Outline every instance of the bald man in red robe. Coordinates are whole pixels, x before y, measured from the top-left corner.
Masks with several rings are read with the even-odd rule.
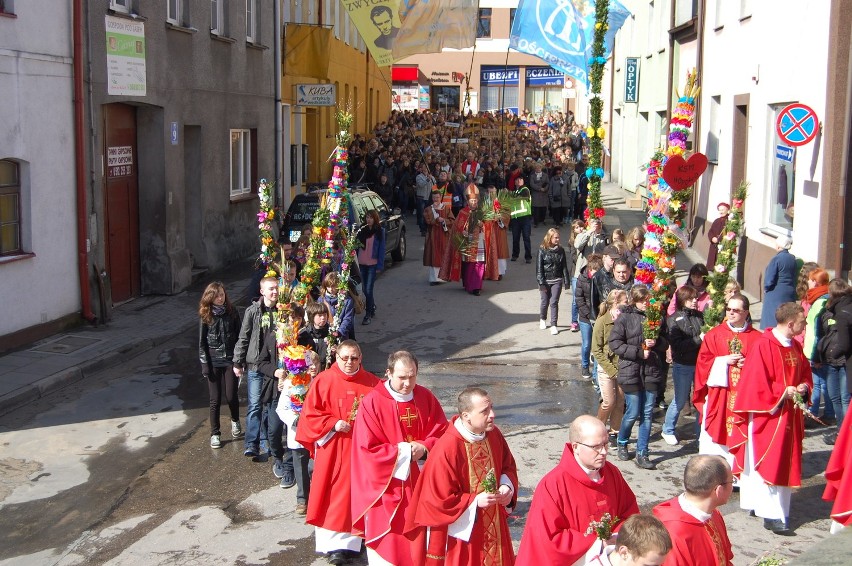
[[[715,455],[697,455],[688,460],[684,473],[684,493],[670,500],[657,505],[653,510],[654,515],[662,521],[671,536],[673,546],[662,566],[679,566],[710,565],[733,566],[733,552],[723,517],[717,508],[727,503],[733,491],[733,475],[727,462],[723,457]]]
[[[807,400],[813,387],[810,364],[798,342],[792,339],[805,329],[805,316],[802,308],[798,303],[788,302],[779,306],[775,313],[777,326],[766,330],[754,344],[743,368],[734,410],[747,425],[748,433],[743,470],[740,479],[740,506],[764,518],[764,528],[779,534],[791,534],[788,524],[791,488],[801,486],[801,461],[804,432],[804,411],[794,403],[797,396]]]
[[[447,420],[437,398],[427,389],[416,384],[418,365],[416,357],[407,351],[399,351],[389,355],[386,381],[382,382],[365,398],[359,410],[354,429],[352,458],[359,464],[352,468],[352,510],[354,531],[364,536],[370,565],[412,566],[411,543],[404,535],[405,515],[418,478],[427,456],[447,427]]]
[[[314,459],[311,493],[308,503],[306,522],[315,526],[316,551],[325,554],[331,564],[344,564],[361,551],[362,539],[352,533],[351,496],[351,476],[352,428],[362,399],[372,391],[379,382],[378,378],[361,367],[361,349],[354,340],[345,340],[338,345],[335,364],[314,379],[308,391],[296,430],[296,440],[308,450]]]
[[[412,558],[416,566],[483,566],[513,566],[514,552],[507,520],[508,509],[515,506],[518,481],[515,461],[503,436],[494,423],[494,413],[490,399],[484,390],[472,387],[466,389],[459,395],[458,404],[459,413],[452,421],[431,452],[415,489],[406,519],[406,534],[412,542]],[[428,528],[428,548],[424,543]]]
[[[720,455],[726,458],[736,477],[741,472],[744,458],[744,447],[747,435],[747,423],[734,415],[733,408],[738,392],[742,368],[754,342],[760,337],[761,333],[753,328],[748,320],[750,304],[747,298],[736,293],[728,301],[726,307],[726,320],[706,333],[698,353],[694,384],[693,402],[701,417],[701,429],[699,437],[699,453]]]
[[[589,415],[583,415],[574,420],[569,428],[569,441],[565,446],[560,463],[544,477],[535,489],[518,555],[516,566],[581,565],[602,550],[602,542],[593,534],[585,534],[591,522],[600,520],[606,512],[615,520],[613,531],[617,531],[619,525],[630,516],[639,513],[636,497],[618,469],[606,460],[609,444],[608,430],[601,421]]]

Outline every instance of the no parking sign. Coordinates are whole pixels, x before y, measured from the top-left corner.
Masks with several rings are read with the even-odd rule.
[[[778,116],[776,123],[776,131],[781,140],[788,145],[795,147],[805,145],[814,139],[817,133],[819,126],[819,122],[816,114],[814,110],[803,104],[795,103],[789,105],[782,109]]]

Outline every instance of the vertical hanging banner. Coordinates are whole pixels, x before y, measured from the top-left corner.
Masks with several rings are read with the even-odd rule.
[[[378,66],[387,66],[409,55],[440,52],[444,47],[459,49],[474,46],[478,11],[478,2],[474,0],[371,0],[367,2],[360,0],[340,0],[343,7],[350,17]]]
[[[627,57],[625,64],[625,82],[624,103],[638,103],[639,68],[639,57]]]
[[[146,96],[146,67],[144,23],[107,15],[105,21],[108,95]]]
[[[595,0],[520,0],[510,34],[510,47],[520,52],[535,55],[553,67],[589,86],[588,71],[595,27]],[[615,35],[631,14],[618,0],[610,0],[605,43],[604,58],[608,57],[612,50]]]

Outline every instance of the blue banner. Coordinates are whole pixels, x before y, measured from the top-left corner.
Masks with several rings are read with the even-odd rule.
[[[526,82],[527,86],[563,86],[564,74],[562,71],[548,67],[526,67]]]
[[[595,19],[595,4],[593,0],[521,0],[517,9],[510,34],[510,47],[517,51],[537,56],[553,67],[589,86],[588,61],[591,57]],[[608,28],[605,38],[605,50],[604,57],[608,57],[612,50],[615,35],[631,13],[617,0],[610,0]]]

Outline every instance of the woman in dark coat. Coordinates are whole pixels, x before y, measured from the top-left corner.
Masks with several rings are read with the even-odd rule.
[[[668,342],[662,333],[655,339],[645,339],[643,333],[643,323],[646,317],[645,313],[650,299],[650,291],[642,284],[632,286],[629,296],[629,303],[615,321],[609,339],[610,350],[619,358],[617,380],[625,395],[626,409],[618,435],[618,456],[620,460],[629,460],[627,446],[634,424],[638,422],[636,461],[637,466],[644,469],[656,469],[656,465],[649,460],[648,449],[653,411],[657,391],[666,387],[664,363]]]
[[[558,304],[563,288],[570,286],[571,275],[573,271],[574,257],[567,254],[565,249],[560,245],[560,236],[558,230],[550,228],[545,235],[539,250],[536,265],[536,277],[541,296],[540,311],[540,329],[548,328],[546,323],[548,307],[550,308],[550,320],[551,334],[558,334],[557,322],[558,318]]]
[[[775,310],[782,304],[786,302],[793,302],[797,301],[796,288],[797,270],[796,257],[788,251],[792,245],[792,240],[785,235],[776,240],[777,253],[768,264],[765,271],[763,284],[764,288],[763,307],[761,317],[761,330],[776,326]]]
[[[702,339],[703,314],[698,310],[698,301],[699,291],[690,285],[686,285],[676,290],[676,312],[668,317],[666,326],[668,339],[671,346],[673,364],[672,373],[674,388],[674,400],[669,406],[666,414],[661,437],[669,445],[678,445],[675,430],[678,418],[683,408],[690,402],[697,358]]]

